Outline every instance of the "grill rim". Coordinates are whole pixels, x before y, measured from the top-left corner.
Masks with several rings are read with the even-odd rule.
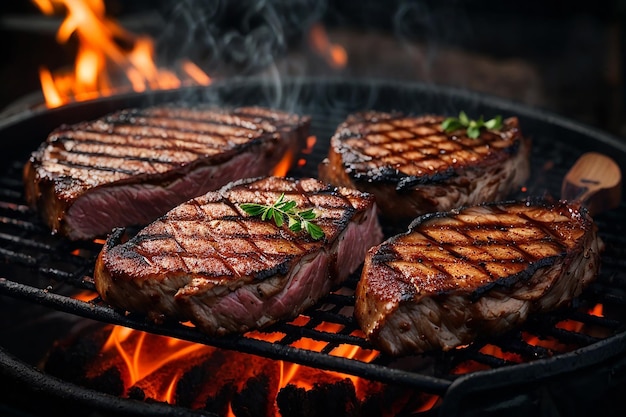
[[[410,83],[391,80],[301,77],[282,81],[285,85],[290,84],[296,89],[298,85],[323,84],[351,88],[369,86],[374,90],[382,88],[409,88],[417,94],[429,93],[443,95],[451,100],[476,102],[483,106],[495,108],[567,130],[592,138],[607,148],[626,153],[626,144],[617,137],[597,129],[541,109],[537,109],[508,100],[472,91],[446,86],[437,86],[415,82]],[[465,390],[476,381],[482,380],[486,382],[497,381],[503,375],[502,381],[507,381],[513,384],[522,380],[536,368],[553,368],[550,375],[567,373],[568,364],[590,366],[626,351],[626,331],[573,351],[534,361],[485,371],[477,371],[459,377],[452,381],[420,375],[426,379],[416,384],[412,372],[408,382],[405,375],[392,372],[381,379],[373,373],[367,377],[385,382],[406,383],[417,388],[423,388],[443,393]],[[211,86],[200,89],[196,87],[143,93],[132,93],[96,99],[88,102],[78,102],[56,109],[43,109],[15,116],[0,122],[0,133],[19,131],[34,120],[43,118],[56,127],[60,114],[70,113],[80,121],[93,116],[86,116],[85,111],[101,115],[120,108],[146,104],[146,100],[162,103],[187,92],[193,95],[201,94],[204,89],[223,89],[231,91],[238,88],[263,87],[274,87],[275,81],[262,78],[236,78],[216,82]],[[99,310],[111,316],[111,323],[153,332],[157,330],[152,326],[137,326],[138,321],[132,321],[120,314],[102,307],[88,308],[87,303],[75,300],[68,303],[67,297],[58,296],[39,289],[2,278],[0,284],[0,293],[40,304],[76,314],[74,302],[81,303],[78,309],[84,317],[91,318]],[[285,347],[280,346],[267,352],[236,350],[249,353],[263,353],[274,359],[282,359],[305,365],[312,365],[318,368],[346,372],[345,368],[321,367],[319,362],[313,359],[301,361],[284,355]],[[198,341],[219,347],[232,348],[227,338],[211,342]],[[587,354],[598,350],[611,356]],[[611,155],[623,162],[625,155]],[[368,369],[376,367],[371,364],[365,364]],[[32,291],[33,296],[21,297]],[[161,333],[171,337],[173,333]],[[321,354],[312,351],[314,357]],[[579,360],[581,356],[585,357],[584,361]],[[96,315],[96,320],[102,316]]]

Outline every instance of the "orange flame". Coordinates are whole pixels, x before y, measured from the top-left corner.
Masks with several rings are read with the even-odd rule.
[[[302,154],[307,155],[311,154],[315,145],[317,140],[316,136],[312,135],[312,136],[307,137],[306,143],[306,147],[302,150]],[[305,158],[300,158],[297,162],[298,167],[302,167],[306,165],[306,161],[307,162]]]
[[[543,347],[551,350],[557,352],[567,351],[569,347],[556,341],[552,338],[541,339],[535,335],[523,334],[524,339],[528,344]],[[566,319],[555,324],[556,328],[578,333],[589,333],[593,331],[593,329],[585,329],[585,324],[581,322],[569,319]],[[603,313],[603,305],[598,303],[587,311],[587,314],[602,317]]]
[[[283,157],[274,168],[272,174],[276,176],[280,176],[285,177],[293,165],[294,158],[294,154],[292,150],[288,150]],[[316,136],[309,136],[306,140],[305,148],[300,152],[303,154],[310,154],[316,142]],[[301,167],[306,164],[306,158],[300,158],[297,162],[297,166]]]
[[[332,384],[349,379],[352,383],[357,397],[362,401],[370,394],[380,392],[384,384],[337,372],[327,371],[296,364],[259,357],[248,354],[220,350],[214,347],[143,332],[119,326],[109,326],[112,330],[101,351],[97,363],[91,364],[86,374],[86,378],[95,378],[113,367],[119,370],[124,386],[124,395],[128,395],[132,387],[140,388],[147,398],[176,405],[176,390],[181,377],[195,367],[204,367],[208,385],[193,403],[201,408],[208,398],[214,398],[227,382],[240,392],[249,378],[262,374],[267,376],[271,386],[268,393],[276,396],[279,391],[289,385],[310,390],[317,384]],[[341,346],[332,349],[330,354],[369,362],[375,359],[379,352],[352,346]],[[422,410],[431,409],[439,397],[425,394],[419,396],[419,400],[408,392],[402,401]],[[297,342],[299,348],[318,352],[326,347],[326,343],[308,339]],[[285,335],[253,331],[245,336],[272,341]],[[328,332],[340,331],[341,324],[323,323],[316,328]],[[277,405],[272,402],[266,415],[277,415]],[[224,414],[233,416],[232,410],[229,405]],[[308,319],[302,315],[293,321]]]
[[[589,311],[589,314],[595,316],[599,317],[603,317],[604,316],[603,312],[604,308],[602,304],[598,303]]]
[[[94,297],[94,293],[91,291],[87,290],[83,290],[78,293],[74,295],[71,296],[71,298],[82,301],[87,302],[91,301]]]
[[[520,335],[526,344],[533,346],[541,347],[548,350],[550,354],[568,352],[580,346],[574,344],[568,345],[551,336],[541,338],[529,332],[523,331]],[[502,359],[514,363],[521,363],[525,361],[522,356],[516,353],[503,351],[500,347],[491,344],[487,344],[480,349],[480,353]],[[569,319],[565,319],[556,323],[555,328],[569,331],[577,333],[592,334],[598,330],[579,321]],[[457,365],[451,372],[454,374],[464,374],[478,371],[492,369],[489,365],[472,360],[467,360]],[[603,315],[603,305],[599,303],[588,309],[587,314],[602,317]],[[608,335],[601,335],[602,338]]]
[[[94,365],[86,377],[93,377],[113,365],[122,373],[122,377],[126,391],[131,387],[136,386],[142,388],[147,396],[156,400],[175,404],[174,388],[186,369],[190,368],[199,361],[213,353],[216,349],[212,347],[172,338],[160,336],[138,331],[120,326],[113,326],[113,329],[103,347],[101,361]]]
[[[155,64],[153,41],[145,36],[138,36],[127,31],[107,17],[103,0],[32,0],[46,16],[64,11],[68,14],[58,29],[56,38],[59,43],[66,44],[74,35],[78,43],[77,54],[73,71],[62,70],[52,73],[47,67],[40,68],[40,80],[47,107],[57,107],[72,101],[88,100],[119,91],[144,91],[150,89],[172,89],[180,87],[183,82],[173,71],[162,69]],[[209,85],[212,79],[194,64],[184,60],[181,65],[185,82],[197,85]]]
[[[348,56],[347,52],[343,46],[330,42],[326,29],[320,24],[314,24],[311,28],[309,34],[309,41],[313,50],[326,60],[326,61],[332,68],[339,69],[346,67],[348,60]]]
[[[288,150],[283,157],[274,168],[272,173],[274,176],[285,177],[292,165],[294,157],[292,151]]]

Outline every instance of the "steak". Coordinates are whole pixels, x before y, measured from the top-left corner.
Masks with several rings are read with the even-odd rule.
[[[113,228],[147,224],[182,202],[216,189],[236,179],[269,175],[280,160],[290,151],[294,157],[304,147],[310,124],[310,117],[257,107],[226,109],[207,107],[162,106],[143,109],[126,109],[91,121],[57,127],[30,157],[24,167],[25,196],[29,205],[38,211],[51,230],[74,240],[91,238],[110,233]]]
[[[597,275],[604,244],[597,234],[595,224],[586,209],[565,201],[552,202],[542,201],[493,203],[425,215],[416,219],[407,232],[392,237],[368,251],[356,293],[355,316],[369,340],[382,350],[394,356],[441,349],[445,351],[467,344],[483,336],[500,334],[524,322],[532,313],[549,311],[569,304]]]
[[[193,322],[198,328],[211,335],[237,333],[264,327],[279,320],[291,318],[314,304],[357,269],[362,264],[366,250],[383,240],[373,196],[351,189],[332,186],[311,178],[297,179],[273,177],[263,177],[237,181],[181,204],[141,230],[127,241],[123,239],[124,232],[120,227],[110,235],[97,258],[94,275],[95,285],[101,297],[111,305],[128,311],[146,313],[156,324],[170,318]],[[324,232],[323,238],[317,240],[303,231],[293,232],[285,224],[281,226],[243,211],[240,205],[251,203],[271,205],[283,194],[303,210],[313,209],[318,216],[314,221]]]
[[[319,166],[319,177],[324,181],[337,185],[356,188],[374,194],[385,220],[406,225],[418,215],[488,202],[504,200],[527,180],[530,172],[529,159],[530,141],[522,136],[517,118],[513,117],[503,120],[503,126],[497,130],[481,130],[477,139],[470,138],[463,129],[447,133],[441,127],[445,117],[435,115],[413,116],[398,113],[388,113],[369,111],[350,115],[339,127],[331,139],[328,155]]]

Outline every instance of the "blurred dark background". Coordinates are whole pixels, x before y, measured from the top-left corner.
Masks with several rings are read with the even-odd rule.
[[[548,110],[621,136],[626,135],[624,72],[624,24],[626,9],[623,0],[502,2],[493,0],[415,0],[372,1],[368,0],[247,0],[241,1],[175,0],[107,0],[105,4],[108,15],[132,33],[147,34],[155,39],[159,64],[164,65],[188,57],[213,77],[253,74],[334,76],[388,78],[450,85],[486,93]],[[13,109],[37,99],[40,88],[38,70],[42,66],[52,69],[70,66],[75,58],[75,41],[61,46],[54,37],[62,16],[45,17],[29,0],[1,2],[0,31],[2,49],[0,110]],[[348,60],[345,66],[337,67],[311,46],[310,29],[322,26],[329,40],[345,49]]]

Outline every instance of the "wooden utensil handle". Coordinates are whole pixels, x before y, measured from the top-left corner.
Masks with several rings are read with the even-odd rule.
[[[617,207],[621,201],[622,184],[620,167],[611,157],[595,152],[589,152],[580,157],[564,177],[561,189],[561,199],[578,202],[586,206],[592,215]]]

